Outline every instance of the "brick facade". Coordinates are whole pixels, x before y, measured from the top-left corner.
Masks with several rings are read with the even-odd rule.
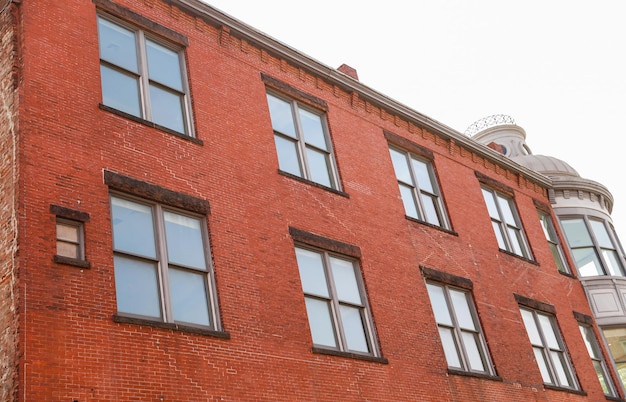
[[[0,267],[1,375],[9,380],[0,393],[4,400],[35,401],[592,401],[605,400],[573,314],[592,316],[578,279],[558,273],[537,215],[536,203],[549,205],[546,182],[497,156],[492,150],[445,131],[417,112],[407,111],[344,76],[323,73],[314,60],[307,66],[277,47],[253,40],[237,23],[191,0],[64,0],[22,1],[0,17],[3,23],[17,15],[23,35],[19,127],[23,134],[16,157],[11,151],[17,132],[11,107],[0,110],[3,158],[1,162],[2,263]],[[221,329],[214,332],[117,315],[110,192],[120,192],[206,216],[214,270]],[[186,138],[102,106],[96,10],[110,12],[155,34],[184,44],[196,138]],[[381,356],[371,359],[339,353],[323,353],[313,347],[294,249],[298,240],[358,259]],[[333,191],[279,171],[266,95],[267,87],[319,108],[322,99],[342,187]],[[429,278],[447,278],[471,290],[495,369],[493,377],[449,372],[425,286],[424,271]],[[432,158],[451,224],[449,231],[406,218],[388,151],[391,142]],[[551,306],[572,361],[580,388],[579,392],[544,386],[519,313],[519,296]],[[487,182],[513,196],[534,258],[528,260],[499,250],[479,184]],[[86,266],[77,266],[54,259],[57,210],[70,211],[84,220]],[[3,101],[13,101],[10,63],[0,57]],[[0,54],[14,55],[12,34],[5,28]],[[17,231],[20,260],[15,260],[12,238]],[[19,383],[13,386],[15,361],[19,363]],[[17,205],[18,232],[10,212]],[[19,332],[13,307],[19,300]],[[19,273],[19,296],[11,293]],[[12,189],[19,171],[20,192]]]

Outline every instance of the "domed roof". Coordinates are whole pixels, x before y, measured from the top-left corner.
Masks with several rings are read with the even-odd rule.
[[[567,163],[557,158],[543,155],[534,155],[525,155],[513,157],[511,159],[520,164],[530,169],[544,174],[549,177],[554,176],[563,176],[580,177],[579,173]]]

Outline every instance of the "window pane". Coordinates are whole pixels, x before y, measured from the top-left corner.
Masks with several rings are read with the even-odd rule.
[[[318,253],[307,250],[296,248],[296,255],[302,286],[304,293],[322,296],[325,297],[329,297],[328,288],[323,266],[322,255]]]
[[[441,223],[437,211],[438,213],[437,199],[425,194],[421,194],[421,198],[424,211],[426,217],[426,221],[434,225],[441,226]]]
[[[548,367],[547,362],[543,353],[543,349],[539,348],[533,348],[534,353],[542,378],[545,383],[554,384],[554,382],[551,377]]]
[[[552,325],[552,321],[550,317],[541,314],[537,314],[537,316],[543,335],[548,347],[551,349],[561,350],[561,347],[556,337],[554,329]]]
[[[350,307],[341,305],[340,308],[341,315],[344,332],[347,344],[347,349],[350,350],[364,352],[369,352],[369,349],[366,337],[360,309]]]
[[[397,151],[393,149],[390,149],[390,153],[396,176],[397,179],[407,184],[413,185],[413,181],[408,167],[406,154]]]
[[[527,310],[520,309],[523,321],[527,331],[531,344],[536,345],[541,345],[543,344],[537,328],[535,322],[533,313]]]
[[[150,85],[150,97],[152,112],[152,121],[155,123],[180,133],[185,133],[184,112],[183,96],[176,92],[168,91],[154,85]]]
[[[291,108],[291,104],[273,96],[268,94],[267,96],[273,130],[285,135],[287,135],[293,138],[297,138],[294,124],[294,120]],[[284,169],[282,170],[289,171]]]
[[[591,358],[601,358],[601,355],[597,349],[594,336],[590,328],[579,324],[579,328],[587,349]]]
[[[175,321],[204,325],[210,325],[210,319],[208,307],[208,301],[206,285],[206,275],[193,273],[187,271],[176,269],[170,269],[169,273],[170,289],[173,313]]]
[[[516,221],[513,215],[512,211],[511,200],[496,194],[498,200],[498,204],[502,213],[502,219],[509,225],[513,225],[517,227]]]
[[[415,194],[413,188],[399,183],[399,187],[403,203],[405,210],[405,214],[410,217],[412,217],[416,219],[420,219],[420,216],[416,206]]]
[[[500,249],[502,249],[506,250],[507,246],[504,240],[501,224],[499,222],[493,221],[492,222],[492,226],[497,239],[497,242]]]
[[[298,157],[296,142],[284,138],[277,135],[274,135],[275,142],[279,163],[279,167],[282,171],[302,177],[302,173]]]
[[[98,16],[98,28],[99,38],[100,58],[130,71],[138,73],[136,49],[135,34],[131,31]]]
[[[118,311],[124,313],[129,313],[151,317],[161,317],[161,309],[156,264],[118,256],[114,256],[114,264],[117,302]]]
[[[520,230],[512,227],[507,228],[509,236],[508,237],[511,243],[512,250],[511,251],[516,254],[519,255],[525,255],[522,251],[521,240],[521,235]]]
[[[305,300],[308,318],[313,341],[313,344],[333,347],[337,346],[335,335],[334,327],[332,322],[329,303],[324,301],[310,298],[306,298]]]
[[[453,335],[452,330],[443,327],[439,327],[439,332],[448,366],[458,368],[462,368],[461,362]]]
[[[305,142],[320,149],[328,151],[328,147],[326,143],[322,121],[320,116],[306,110],[300,108],[299,111],[300,122],[303,132]]]
[[[476,330],[472,314],[469,307],[466,293],[459,291],[450,289],[449,294],[454,310],[457,321],[459,327],[465,329]]]
[[[604,275],[603,271],[598,258],[593,248],[580,248],[571,250],[577,266],[580,276],[589,276]]]
[[[562,255],[560,250],[556,244],[550,243],[549,242],[549,246],[552,254],[557,266],[558,270],[562,272],[568,272],[568,270],[565,264],[564,259]]]
[[[199,219],[189,217],[166,211],[164,213],[165,231],[169,262],[175,264],[202,269],[206,269],[205,251],[202,236],[201,227],[201,223]]]
[[[576,248],[588,246],[592,246],[591,238],[583,220],[581,219],[568,219],[561,222],[566,235],[567,240],[571,248]]]
[[[79,245],[75,243],[70,243],[62,241],[57,241],[57,249],[56,254],[60,256],[77,259],[80,258],[79,249]]]
[[[594,220],[590,220],[590,224],[593,232],[600,247],[605,248],[609,248],[613,249],[615,248],[603,223],[599,221]]]
[[[602,253],[604,260],[608,266],[609,274],[615,276],[623,276],[621,264],[618,257],[617,252],[613,250],[608,250],[604,249],[606,250],[602,250]]]
[[[559,385],[568,386],[568,387],[572,386],[571,379],[569,375],[569,370],[566,363],[564,353],[555,351],[550,351],[551,359],[554,365],[557,379],[558,377]]]
[[[353,262],[331,257],[330,260],[333,278],[338,298],[341,301],[349,302],[354,304],[361,305],[362,303],[361,297],[358,286],[358,285]]]
[[[597,376],[602,388],[605,395],[614,396],[612,388],[609,384],[609,379],[607,378],[607,374],[604,369],[601,362],[597,361],[593,361],[594,366]]]
[[[307,148],[306,152],[309,169],[311,175],[310,180],[328,187],[332,187],[331,180],[330,166],[329,155],[325,153],[309,148]]]
[[[79,240],[79,228],[80,227],[61,223],[57,223],[57,239],[77,243]]]
[[[139,95],[139,85],[137,77],[119,72],[101,64],[101,79],[103,100],[103,104],[121,111],[138,117],[142,117]]]
[[[614,328],[610,329],[603,329],[603,332],[610,350],[611,355],[617,368],[620,379],[625,387],[626,385],[626,328]]]
[[[554,242],[556,241],[556,236],[553,229],[550,219],[547,215],[540,213],[539,216],[542,227],[543,230],[547,240]]]
[[[501,220],[501,218],[498,211],[494,200],[493,195],[491,192],[484,189],[482,189],[483,196],[485,200],[488,210],[490,217],[494,218],[498,220]]]
[[[148,62],[149,78],[178,91],[183,92],[183,86],[182,81],[180,61],[178,53],[150,40],[146,40],[146,47]]]
[[[431,193],[435,193],[434,189],[427,164],[419,160],[412,158],[412,163],[413,167],[417,180],[417,184],[420,189],[427,191]]]
[[[437,323],[446,325],[451,326],[453,325],[451,317],[448,308],[444,293],[444,289],[442,287],[430,284],[427,284],[427,288],[429,296],[434,313]]]
[[[116,250],[129,252],[135,254],[153,258],[156,257],[154,234],[152,215],[152,209],[148,206],[117,198],[112,198],[111,204],[112,212],[113,233],[114,247]]]
[[[469,365],[472,370],[482,371],[486,371],[485,368],[482,355],[480,351],[480,341],[478,335],[479,334],[467,332],[462,332],[463,344],[465,351],[467,355]]]

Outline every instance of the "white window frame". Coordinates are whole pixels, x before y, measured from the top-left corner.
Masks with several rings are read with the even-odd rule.
[[[450,369],[489,375],[494,375],[494,370],[490,355],[480,323],[473,298],[469,290],[464,289],[433,281],[427,280],[427,285],[429,297],[435,316],[435,320],[440,333],[440,339],[444,348],[444,352],[449,351],[451,354],[451,347],[456,353],[456,357],[459,361],[459,367],[452,364],[446,352],[446,360]],[[470,313],[471,318],[474,328],[461,327],[460,320],[464,317],[458,317],[459,312],[455,309],[450,292],[452,291],[462,293],[465,297],[465,304]],[[444,307],[448,312],[451,323],[442,322],[437,319],[435,302],[430,286],[442,289],[445,300],[445,306],[439,306],[439,308]],[[471,360],[464,338],[464,334],[468,334],[474,338],[476,345],[484,370],[478,370],[471,367]],[[445,345],[445,340],[441,333],[442,330],[452,332],[452,337],[453,345]]]
[[[97,13],[98,25],[101,19],[125,29],[132,31],[135,35],[135,42],[137,58],[137,64],[138,72],[130,71],[123,67],[102,59],[100,59],[100,64],[124,74],[137,77],[139,84],[139,99],[141,115],[137,117],[154,123],[150,97],[150,85],[152,81],[149,76],[148,67],[148,61],[146,47],[146,40],[151,41],[168,49],[178,54],[178,58],[182,84],[182,92],[176,89],[155,81],[156,86],[168,89],[168,91],[175,92],[182,97],[181,111],[183,115],[183,120],[184,132],[160,125],[157,126],[190,137],[195,137],[192,114],[191,99],[184,53],[184,47],[174,44],[135,26],[110,15],[103,13]],[[131,113],[120,111],[129,115]]]
[[[331,139],[330,138],[326,112],[314,108],[296,99],[278,93],[274,91],[268,90],[267,95],[290,104],[293,121],[295,128],[295,138],[290,135],[278,131],[273,126],[274,138],[281,138],[290,141],[295,140],[296,151],[300,174],[298,174],[280,169],[286,173],[299,177],[317,184],[321,186],[328,187],[340,191],[340,182]],[[325,144],[327,149],[323,149],[313,144],[306,142],[304,136],[299,114],[300,109],[318,116],[321,121]],[[309,149],[324,154],[328,161],[328,177],[330,185],[318,182],[313,179],[307,155],[307,149]],[[271,118],[271,109],[269,111]]]
[[[112,225],[114,225],[113,198],[126,201],[150,208],[151,212],[153,233],[156,251],[156,256],[145,256],[122,250],[116,250],[115,245],[115,229],[112,230],[113,240],[113,254],[127,259],[145,261],[156,265],[158,286],[160,317],[142,315],[131,312],[118,311],[118,315],[138,318],[157,322],[183,324],[187,326],[194,326],[219,331],[221,328],[213,267],[209,243],[209,235],[206,223],[206,216],[125,194],[112,191],[110,198]],[[209,325],[186,322],[179,322],[174,319],[173,305],[169,288],[169,272],[170,266],[190,272],[203,275],[206,292],[206,299],[209,318]],[[203,247],[202,251],[205,259],[206,270],[178,265],[169,261],[167,254],[167,246],[165,235],[164,212],[170,212],[174,214],[199,220]]]
[[[380,353],[377,344],[373,322],[363,280],[357,260],[347,256],[302,244],[296,244],[295,247],[296,256],[299,249],[308,252],[316,253],[322,257],[323,271],[328,291],[328,295],[324,295],[308,293],[304,290],[304,283],[302,286],[304,297],[306,303],[307,298],[327,302],[330,309],[330,318],[331,318],[336,346],[332,346],[323,344],[317,344],[313,340],[315,348],[332,350],[359,355],[363,355],[376,357],[380,357]],[[361,302],[359,304],[342,300],[338,296],[337,284],[333,278],[330,258],[336,258],[345,262],[350,262],[354,270],[354,274]],[[345,306],[359,310],[363,326],[364,335],[368,350],[366,351],[349,349],[344,326],[340,311],[341,306]],[[311,327],[311,321],[312,317],[309,317],[309,327]],[[313,329],[311,328],[311,337],[313,338]],[[301,274],[301,281],[304,280]],[[299,266],[299,270],[303,268]]]
[[[520,218],[513,198],[492,188],[485,186],[481,186],[482,191],[492,223],[492,227],[496,236],[500,248],[506,251],[530,260],[532,256]],[[510,213],[510,215],[507,220],[505,212],[507,207]],[[495,206],[495,212],[489,205]],[[520,250],[515,250],[517,245]],[[506,205],[502,205],[505,201]],[[517,240],[515,243],[513,239]]]
[[[446,210],[444,205],[438,180],[435,173],[432,161],[409,152],[394,146],[390,146],[389,149],[393,163],[393,152],[404,155],[407,169],[410,176],[410,181],[404,180],[400,177],[400,173],[396,168],[395,163],[393,164],[405,209],[406,216],[449,230],[450,226]],[[417,173],[415,171],[413,161],[424,164],[426,167],[432,191],[428,191],[423,183],[419,182]],[[433,221],[425,209],[424,197],[428,197],[434,201],[432,202],[438,222]],[[409,189],[411,193],[411,199],[408,201],[402,191],[403,187]],[[417,216],[414,216],[412,212],[408,210],[407,203],[415,208]]]

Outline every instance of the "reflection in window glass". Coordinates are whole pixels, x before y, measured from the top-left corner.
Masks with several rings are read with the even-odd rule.
[[[617,396],[615,390],[612,379],[609,374],[603,355],[592,328],[589,325],[579,324],[579,328],[588,352],[593,364],[599,381],[605,395],[613,397]]]
[[[330,188],[338,189],[339,185],[323,113],[311,110],[294,100],[290,100],[268,93],[267,99],[277,152],[280,170]]]
[[[365,302],[364,291],[358,275],[358,269],[354,261],[329,255],[327,252],[296,247],[296,255],[313,343],[317,346],[337,349],[342,351],[369,354],[376,354],[370,316]]]
[[[390,155],[398,183],[405,211],[406,216],[427,222],[427,223],[444,228],[449,228],[447,217],[442,199],[431,162],[419,158],[407,152],[393,148],[389,148]]]
[[[446,359],[449,367],[474,372],[493,374],[487,350],[469,292],[444,285],[428,282],[427,287],[430,300],[438,327]]]

